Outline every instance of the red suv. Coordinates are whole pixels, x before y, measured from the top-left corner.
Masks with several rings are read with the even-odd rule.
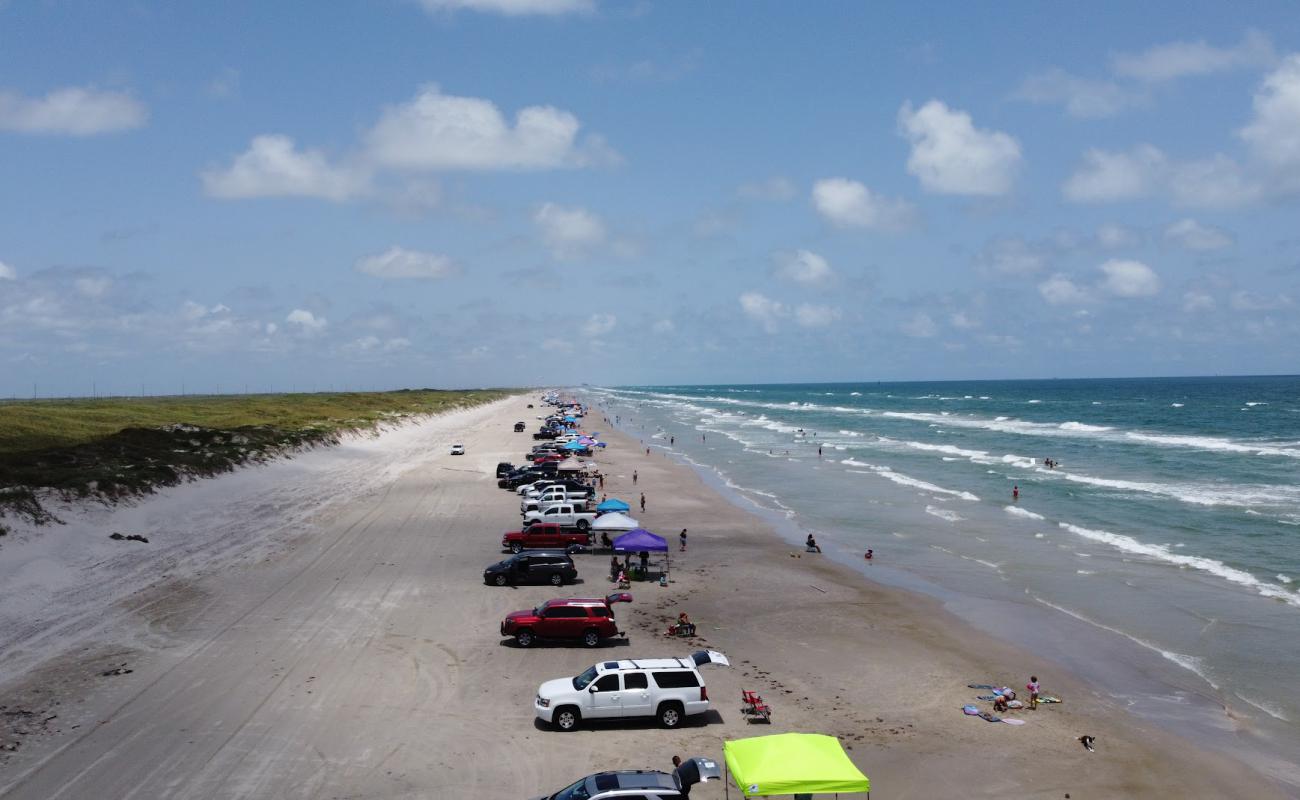
[[[551,600],[534,609],[510,613],[501,623],[500,632],[502,636],[513,636],[520,647],[531,647],[538,639],[580,641],[588,647],[595,647],[602,639],[626,635],[618,629],[612,606],[615,602],[631,602],[632,596],[624,591],[602,598],[571,598]]]

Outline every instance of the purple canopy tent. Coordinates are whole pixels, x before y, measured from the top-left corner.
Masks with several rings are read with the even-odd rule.
[[[668,544],[665,539],[654,534],[643,528],[636,528],[620,536],[613,540],[613,549],[615,553],[629,553],[646,551],[661,552],[665,553],[665,575],[670,574],[671,568]]]

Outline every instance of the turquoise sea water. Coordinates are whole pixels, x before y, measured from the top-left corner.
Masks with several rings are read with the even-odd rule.
[[[623,429],[689,463],[780,522],[791,538],[813,533],[828,552],[857,565],[867,546],[876,551],[871,577],[933,594],[960,615],[1068,666],[1143,715],[1242,756],[1296,787],[1300,781],[1300,509],[1300,377],[1211,378],[635,387],[587,389],[589,398]]]

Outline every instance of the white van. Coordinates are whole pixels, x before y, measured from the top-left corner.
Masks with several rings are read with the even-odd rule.
[[[561,731],[575,730],[584,718],[655,717],[664,728],[676,728],[685,717],[703,713],[710,708],[707,689],[697,667],[707,664],[729,665],[728,659],[718,651],[696,651],[686,658],[636,659],[597,663],[576,677],[548,681],[539,687],[535,703],[536,716]]]

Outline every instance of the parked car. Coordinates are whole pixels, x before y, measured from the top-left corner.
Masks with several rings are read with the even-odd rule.
[[[542,429],[532,435],[535,440],[552,439],[556,438],[557,434],[556,432],[550,429]]]
[[[458,443],[452,445],[450,451],[450,455],[465,455],[465,450],[464,445]]]
[[[508,462],[499,462],[496,467],[496,476],[498,479],[507,475],[515,469],[514,465]]]
[[[553,477],[557,474],[557,469],[554,463],[549,464],[533,465],[517,469],[497,481],[500,488],[516,489],[521,485],[534,482],[542,478]]]
[[[595,492],[587,487],[571,488],[563,484],[552,484],[543,487],[539,487],[526,493],[523,497],[524,503],[533,502],[544,503],[552,501],[558,501],[576,503],[583,503],[590,499]],[[525,510],[521,505],[521,511]]]
[[[551,523],[557,523],[566,528],[575,528],[581,531],[587,531],[596,518],[596,512],[584,510],[582,506],[571,503],[562,503],[543,508],[539,506],[537,510],[525,511],[522,525],[527,526],[538,522]]]
[[[632,595],[626,592],[618,592],[602,598],[571,598],[550,600],[533,609],[513,612],[507,615],[500,625],[501,636],[513,637],[520,647],[529,647],[539,640],[566,641],[580,641],[588,647],[595,647],[603,639],[626,636],[618,629],[613,610],[613,603],[632,601]]]
[[[555,586],[575,582],[577,573],[572,558],[564,551],[531,551],[514,555],[487,568],[484,572],[484,583],[497,586],[514,585],[525,583],[549,583]]]
[[[710,708],[707,689],[697,668],[706,664],[730,665],[724,654],[703,649],[683,658],[619,660],[596,663],[578,676],[547,681],[539,687],[534,703],[537,717],[563,731],[574,731],[584,719],[655,717],[664,728],[677,728],[686,717],[703,713]]]
[[[513,426],[514,432],[525,432],[526,428],[526,422],[520,421]]]
[[[518,531],[510,531],[503,534],[501,545],[515,554],[527,549],[540,549],[563,550],[567,552],[572,548],[580,549],[590,545],[590,534],[586,532],[564,530],[560,525],[552,523],[537,523]]]
[[[607,771],[587,776],[555,793],[538,797],[533,800],[686,800],[692,786],[696,783],[722,779],[721,769],[713,759],[695,757],[687,760],[671,774],[656,771],[642,770]]]

